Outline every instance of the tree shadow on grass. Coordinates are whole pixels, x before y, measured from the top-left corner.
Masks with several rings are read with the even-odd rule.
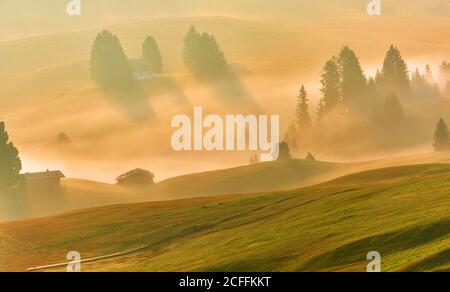
[[[104,91],[108,97],[111,102],[125,115],[131,120],[135,122],[141,122],[151,120],[155,120],[156,116],[154,111],[149,102],[146,94],[140,83],[134,81],[130,86],[124,87],[104,88]]]
[[[245,113],[259,113],[260,109],[255,100],[247,90],[237,74],[233,72],[228,72],[221,77],[220,77],[210,82],[210,84],[218,97],[223,104],[227,107],[231,109],[239,109],[240,112]]]
[[[168,76],[159,76],[147,81],[143,82],[143,86],[147,95],[151,98],[166,94],[168,94],[176,105],[189,106],[190,104],[187,97],[181,89],[174,79]]]

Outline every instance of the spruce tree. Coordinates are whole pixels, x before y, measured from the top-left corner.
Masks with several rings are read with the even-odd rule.
[[[194,26],[191,26],[184,40],[183,57],[184,62],[186,66],[190,71],[195,72],[196,70],[196,66],[195,66],[198,58],[199,52],[199,42],[200,34],[199,34]]]
[[[287,160],[292,159],[290,152],[289,144],[286,142],[281,142],[279,145],[279,156],[278,160]]]
[[[386,94],[408,95],[410,92],[410,83],[409,74],[406,62],[404,61],[398,48],[392,45],[391,46],[387,53],[383,63],[383,68],[382,68],[380,84]]]
[[[129,63],[118,38],[109,31],[103,31],[98,34],[94,42],[91,50],[90,69],[91,77],[94,81],[103,86],[109,88],[123,88],[131,85],[132,77],[131,69]]]
[[[21,161],[19,157],[19,153],[17,149],[9,139],[8,133],[6,131],[4,122],[0,122],[0,190],[4,190],[14,186],[19,182],[20,177],[20,173],[22,166]]]
[[[214,36],[205,33],[201,34],[192,26],[185,37],[184,43],[183,56],[184,62],[188,69],[192,72],[199,78],[204,79],[214,79],[225,76],[228,71],[228,65],[225,59],[224,53],[221,50]]]
[[[305,85],[302,85],[298,95],[296,111],[297,124],[299,129],[304,130],[309,130],[312,126],[311,118],[309,114],[309,104],[308,95],[304,86]]]
[[[321,81],[322,86],[320,90],[322,95],[319,105],[318,112],[318,116],[319,120],[338,105],[341,100],[341,81],[338,64],[336,58],[333,58],[326,62],[326,63],[322,70]]]
[[[365,97],[365,92],[367,80],[360,65],[359,60],[353,50],[348,47],[344,47],[341,51],[339,57],[340,72],[342,80],[341,82],[342,92],[342,96],[343,104],[349,109],[362,109],[366,102]]]
[[[433,145],[434,149],[436,152],[445,151],[449,151],[450,149],[450,136],[448,128],[446,124],[442,118],[441,118],[438,123],[434,134],[434,141]]]
[[[143,59],[147,61],[150,65],[154,73],[158,73],[158,74],[162,73],[162,59],[161,55],[160,50],[157,43],[153,37],[149,36],[145,39],[145,40],[143,44]]]

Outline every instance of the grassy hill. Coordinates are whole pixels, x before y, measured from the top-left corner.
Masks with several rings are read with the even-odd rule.
[[[68,178],[62,180],[62,193],[54,195],[41,194],[39,200],[34,200],[33,206],[28,206],[26,199],[22,202],[16,201],[0,202],[0,221],[21,218],[41,217],[84,208],[90,208],[116,204],[123,204],[153,201],[161,201],[222,195],[269,192],[286,190],[309,186],[354,173],[370,170],[403,165],[414,165],[435,163],[446,164],[450,163],[450,156],[446,153],[433,153],[429,154],[405,156],[353,163],[339,163],[315,161],[295,160],[269,162],[226,169],[191,174],[167,179],[147,188],[129,188],[86,180]]]
[[[279,161],[262,163],[234,168],[187,175],[173,178],[160,182],[150,191],[151,195],[165,196],[167,198],[183,198],[241,193],[249,193],[297,188],[297,187],[308,185],[336,177],[339,172],[343,170],[345,164],[326,162],[299,160],[288,160],[286,161]]]
[[[404,156],[350,163],[341,163],[300,160],[293,160],[269,162],[233,168],[186,175],[165,180],[158,183],[149,191],[149,195],[159,198],[172,199],[206,196],[276,191],[292,189],[302,187],[327,181],[341,176],[364,171],[396,166],[414,165],[436,163],[450,163],[450,155],[446,153],[430,153],[426,154]]]
[[[450,166],[436,164],[389,168],[360,173],[340,178],[323,184],[291,191],[266,193],[255,195],[243,195],[114,206],[78,211],[58,216],[17,222],[0,224],[0,270],[22,270],[32,267],[63,262],[68,251],[79,251],[85,259],[124,251],[136,248],[144,248],[135,252],[113,258],[83,264],[84,271],[240,271],[364,271],[367,264],[366,256],[369,251],[381,252],[384,271],[449,271],[450,217]]]

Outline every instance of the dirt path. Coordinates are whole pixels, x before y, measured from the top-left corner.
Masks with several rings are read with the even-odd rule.
[[[80,263],[82,263],[93,262],[112,258],[126,255],[140,251],[145,249],[149,247],[150,246],[143,246],[138,248],[132,249],[122,252],[97,257],[81,260]],[[61,263],[49,265],[34,267],[25,270],[29,272],[45,270],[65,267],[68,265],[73,262],[63,262],[65,263]]]

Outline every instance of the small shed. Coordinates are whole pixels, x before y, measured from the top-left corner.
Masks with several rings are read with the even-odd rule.
[[[63,178],[66,176],[60,171],[50,171],[48,170],[44,172],[31,173],[27,173],[23,174],[23,179],[24,185],[27,191],[31,192],[38,191],[54,191],[59,190],[61,185],[60,182],[61,178]]]
[[[119,176],[116,178],[117,184],[121,185],[134,186],[138,186],[153,185],[155,176],[152,172],[143,169],[137,168]]]

